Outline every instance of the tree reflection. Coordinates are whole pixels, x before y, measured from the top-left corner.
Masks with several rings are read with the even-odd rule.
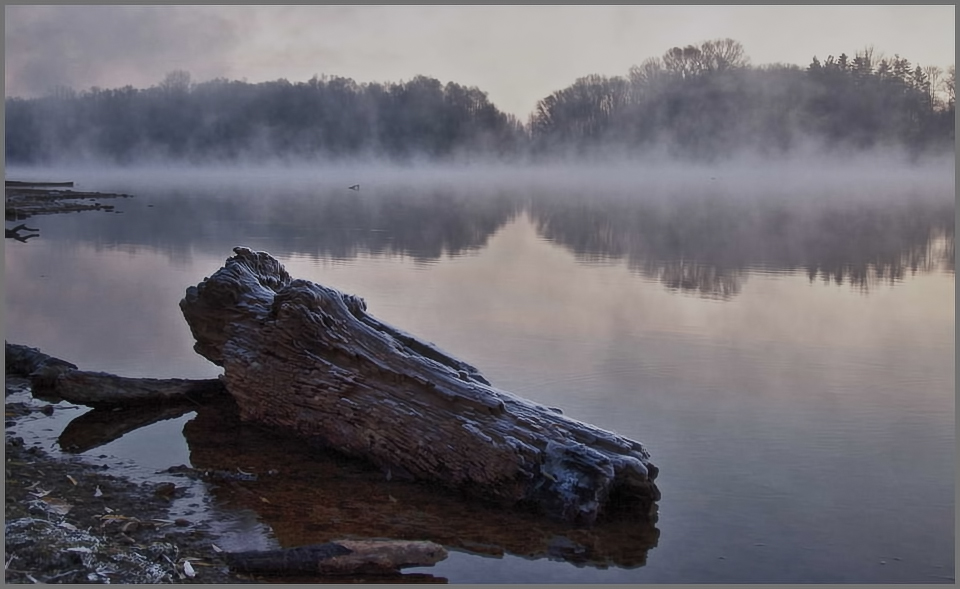
[[[132,249],[145,245],[165,252],[175,261],[186,260],[197,250],[228,252],[237,245],[249,245],[281,256],[301,255],[316,259],[348,260],[360,256],[409,257],[421,264],[482,249],[493,234],[526,210],[541,237],[568,249],[581,261],[623,261],[635,272],[678,292],[719,299],[736,297],[749,273],[805,273],[811,280],[846,285],[866,291],[881,284],[895,284],[912,274],[954,270],[954,202],[926,194],[846,198],[842,193],[809,195],[798,189],[765,195],[689,189],[687,193],[631,189],[586,193],[569,188],[547,191],[539,188],[447,183],[394,184],[356,192],[343,187],[277,188],[268,193],[252,188],[212,192],[180,190],[142,199],[152,207],[118,222],[108,218],[85,218],[83,223],[67,225],[51,238],[93,240],[97,246],[114,245]]]
[[[851,285],[864,291],[883,283],[893,284],[916,272],[953,271],[954,259],[953,203],[891,202],[880,198],[876,203],[835,200],[818,203],[791,201],[783,198],[751,199],[712,194],[666,198],[585,196],[571,199],[548,194],[531,198],[530,212],[540,236],[570,249],[581,260],[625,259],[631,269],[674,290],[711,298],[728,299],[738,294],[749,272],[806,272],[809,279]]]

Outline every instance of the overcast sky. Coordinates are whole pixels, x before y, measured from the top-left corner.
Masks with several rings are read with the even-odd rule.
[[[152,86],[175,68],[190,72],[195,82],[221,77],[257,82],[285,78],[296,83],[317,74],[348,76],[360,82],[407,80],[419,74],[483,89],[498,107],[525,120],[538,100],[588,74],[626,75],[630,66],[664,53],[668,48],[728,37],[740,41],[753,65],[781,62],[806,66],[813,56],[852,54],[871,44],[883,56],[898,54],[916,64],[946,67],[955,62],[955,6],[277,6],[5,6],[5,96],[37,96],[60,84],[82,91],[91,87]]]

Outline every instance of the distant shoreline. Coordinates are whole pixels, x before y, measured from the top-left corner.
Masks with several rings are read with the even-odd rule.
[[[31,182],[5,180],[5,219],[9,221],[23,220],[35,215],[98,210],[109,212],[117,212],[114,205],[99,203],[102,199],[128,198],[133,196],[125,194],[63,190],[58,188],[74,186],[74,182],[51,182],[47,181]]]

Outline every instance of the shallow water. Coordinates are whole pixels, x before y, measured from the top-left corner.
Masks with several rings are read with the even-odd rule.
[[[565,414],[644,442],[660,470],[660,517],[655,527],[618,521],[587,533],[492,510],[316,453],[202,410],[151,425],[83,454],[94,461],[130,461],[143,474],[184,463],[203,468],[279,471],[249,488],[197,484],[182,510],[211,510],[224,520],[228,549],[294,545],[353,534],[432,538],[451,548],[451,557],[430,569],[414,570],[458,582],[625,583],[722,582],[950,582],[954,576],[955,384],[953,172],[948,176],[927,184],[913,176],[860,191],[802,178],[789,185],[760,177],[755,185],[708,175],[679,183],[624,180],[603,184],[446,177],[375,177],[354,194],[345,171],[295,180],[274,174],[234,178],[8,170],[8,178],[76,179],[84,190],[120,190],[137,195],[116,204],[121,213],[88,213],[31,218],[42,236],[23,244],[7,240],[5,252],[5,337],[92,369],[130,376],[208,378],[220,370],[192,351],[192,339],[177,305],[185,289],[217,270],[238,244],[271,252],[294,275],[365,297],[369,312],[475,365],[495,386],[564,410]],[[53,446],[77,410],[21,425],[35,442]]]

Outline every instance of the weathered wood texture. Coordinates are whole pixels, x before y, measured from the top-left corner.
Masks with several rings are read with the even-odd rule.
[[[431,566],[447,558],[447,552],[442,546],[428,541],[382,540],[339,540],[329,543],[277,550],[227,553],[226,558],[230,567],[237,571],[287,575],[300,573],[326,575],[386,574],[396,574],[402,568],[414,566]]]
[[[69,402],[93,407],[106,408],[178,403],[188,401],[196,401],[225,394],[224,385],[217,379],[163,379],[123,377],[103,372],[81,371],[72,363],[44,354],[37,349],[15,344],[5,343],[5,354],[6,370],[11,373],[30,377],[35,396],[61,399]]]
[[[75,370],[65,372],[59,375],[55,383],[55,394],[69,402],[100,408],[115,407],[129,407],[139,405],[178,403],[191,400],[198,402],[206,398],[223,394],[224,390],[223,384],[217,379],[205,379],[199,380],[172,378],[168,379],[140,378],[123,377],[103,372],[95,372]]]
[[[493,387],[473,367],[369,315],[362,299],[304,280],[293,280],[279,262],[268,254],[238,247],[221,270],[188,290],[180,306],[197,342],[195,351],[224,368],[224,384],[238,402],[242,418],[283,428],[350,454],[366,457],[394,474],[435,481],[503,503],[534,505],[557,519],[592,524],[611,497],[629,498],[649,507],[660,496],[654,481],[658,472],[642,444],[570,418],[552,410]]]
[[[22,345],[5,342],[5,371],[11,374],[30,377],[33,386],[52,386],[58,376],[64,372],[78,369],[76,365],[43,353],[38,349]]]

